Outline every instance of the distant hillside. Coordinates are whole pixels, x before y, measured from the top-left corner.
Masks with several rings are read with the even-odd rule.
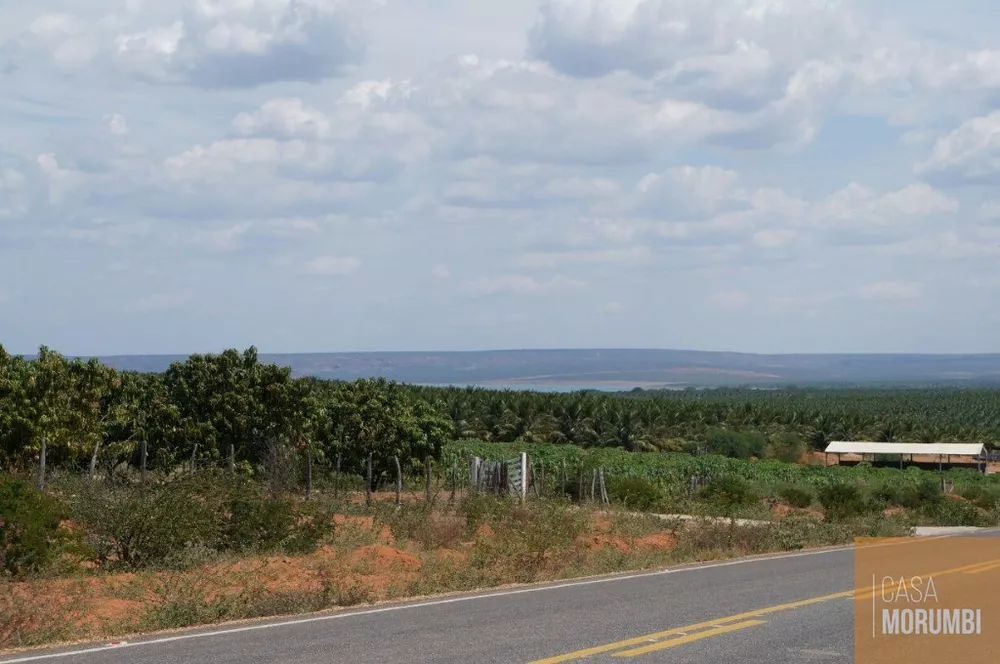
[[[383,377],[407,383],[503,385],[580,385],[633,387],[688,386],[859,384],[983,384],[1000,384],[1000,354],[957,355],[823,354],[769,355],[705,351],[612,349],[608,350],[526,350],[504,351],[261,354],[261,360],[291,367],[295,375],[348,380],[364,377]],[[185,356],[135,355],[100,357],[100,361],[122,369],[159,372]]]

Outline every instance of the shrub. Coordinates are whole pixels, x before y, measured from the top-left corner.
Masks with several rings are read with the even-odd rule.
[[[938,479],[927,477],[921,477],[915,483],[907,484],[895,484],[887,482],[881,482],[872,492],[871,496],[872,500],[881,506],[898,506],[910,509],[917,509],[927,505],[939,502],[943,497]]]
[[[730,514],[740,507],[747,506],[759,500],[759,496],[755,489],[746,480],[734,475],[724,475],[712,479],[709,483],[700,489],[699,497],[713,506],[723,510],[726,514]]]
[[[508,510],[489,523],[494,534],[478,538],[472,548],[470,559],[473,567],[492,577],[493,582],[534,582],[549,562],[563,560],[579,535],[586,531],[590,516],[583,510],[568,511],[559,500],[521,505],[509,504]]]
[[[914,508],[931,505],[939,503],[943,500],[943,493],[941,489],[940,482],[936,478],[924,477],[915,485],[904,492],[905,507]]]
[[[19,576],[38,571],[51,560],[60,531],[60,524],[64,515],[64,508],[57,500],[38,491],[26,481],[8,474],[0,474],[0,574]]]
[[[430,504],[423,503],[397,505],[377,504],[375,510],[375,519],[377,524],[387,526],[392,532],[394,538],[398,541],[412,540],[420,543],[424,549],[451,548],[458,545],[466,531],[466,525],[460,515],[441,513],[436,513]]]
[[[866,511],[867,507],[860,490],[856,485],[844,482],[834,482],[821,487],[818,493],[819,500],[825,511],[827,519],[834,521],[846,520],[861,515]]]
[[[875,503],[885,507],[892,506],[900,506],[905,499],[903,495],[903,488],[898,485],[886,482],[882,482],[874,487],[871,492],[870,499]]]
[[[923,516],[930,521],[931,525],[940,526],[967,526],[986,527],[996,525],[994,519],[983,513],[973,504],[959,500],[943,500],[925,505],[920,511]]]
[[[980,486],[976,485],[973,485],[962,488],[957,491],[958,495],[964,498],[970,502],[976,503],[989,493],[987,490]]]
[[[334,532],[333,512],[329,508],[313,502],[306,502],[298,505],[295,511],[295,521],[291,532],[284,540],[281,545],[284,551],[291,554],[309,553],[315,550],[323,541],[328,539]]]
[[[814,494],[810,489],[803,487],[792,485],[783,486],[779,491],[779,496],[785,500],[791,506],[797,508],[806,508],[810,506],[814,499]]]
[[[461,501],[458,507],[459,513],[465,515],[467,533],[474,534],[481,524],[491,525],[504,519],[510,514],[513,504],[510,499],[485,492],[468,496]]]
[[[745,432],[734,431],[725,429],[715,429],[708,432],[706,439],[706,448],[709,453],[733,458],[744,459],[763,456],[768,440],[760,433],[751,431]]]
[[[84,488],[75,506],[75,516],[80,523],[86,526],[101,563],[136,568],[162,563],[169,557],[193,545],[215,546],[218,539],[217,509],[195,491],[196,485],[184,480],[146,487],[93,485]]]
[[[252,485],[241,483],[232,489],[232,492],[224,507],[227,516],[222,526],[221,543],[223,548],[244,552],[252,550],[267,551],[278,549],[292,535],[295,528],[294,504],[291,500],[267,496]]]
[[[615,476],[606,478],[606,489],[610,500],[621,504],[628,508],[640,511],[653,511],[661,504],[663,496],[657,485],[643,478],[631,476]]]
[[[790,432],[784,432],[774,437],[769,444],[768,453],[769,457],[788,463],[797,463],[802,456],[806,448],[805,443],[802,438],[795,434]]]
[[[963,490],[960,495],[981,509],[988,511],[997,510],[1000,505],[1000,492],[995,488],[974,487],[976,488]]]

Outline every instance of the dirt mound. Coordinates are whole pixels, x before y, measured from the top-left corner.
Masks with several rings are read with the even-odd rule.
[[[593,551],[595,550],[615,549],[623,553],[627,553],[642,549],[672,549],[675,543],[675,538],[670,533],[662,532],[635,538],[613,537],[605,534],[595,533],[580,535],[576,540],[576,546]]]
[[[783,502],[777,502],[770,507],[770,513],[773,520],[779,520],[790,517],[802,517],[823,518],[824,514],[822,510],[816,507],[800,508],[793,507]]]
[[[435,557],[438,561],[445,561],[459,563],[465,562],[468,557],[465,553],[458,551],[446,549],[443,549],[436,552]]]
[[[383,545],[371,545],[362,547],[351,552],[346,557],[345,561],[355,566],[361,563],[373,564],[377,570],[414,570],[420,568],[420,561],[415,557],[398,549]]]
[[[600,534],[590,534],[588,535],[581,535],[576,538],[576,544],[580,547],[591,550],[597,550],[614,548],[624,553],[630,552],[631,548],[626,540],[619,538],[615,538]]]
[[[332,516],[333,523],[337,526],[344,526],[349,524],[358,526],[369,529],[374,528],[374,521],[373,517],[367,516],[349,516],[340,514],[336,514]]]
[[[636,548],[672,549],[676,541],[674,536],[669,533],[664,532],[643,537],[636,540],[635,544]]]
[[[595,516],[593,527],[600,532],[610,532],[614,526],[613,522],[603,515],[599,515]]]

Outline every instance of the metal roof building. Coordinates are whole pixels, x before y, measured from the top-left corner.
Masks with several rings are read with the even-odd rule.
[[[833,441],[827,447],[825,452],[830,453],[855,454],[888,454],[923,455],[982,456],[985,452],[985,446],[981,444],[919,443],[854,442],[842,441]]]
[[[898,455],[900,468],[903,467],[904,457],[910,456],[910,463],[914,463],[914,456],[936,456],[938,469],[943,469],[945,458],[950,466],[953,457],[963,458],[964,462],[975,461],[977,466],[984,472],[987,467],[987,452],[984,444],[980,443],[967,444],[939,443],[903,443],[848,441],[834,441],[829,443],[825,451],[828,454],[837,454],[839,464],[841,454],[850,454],[859,455],[863,458],[867,455]],[[921,465],[920,461],[914,465]]]

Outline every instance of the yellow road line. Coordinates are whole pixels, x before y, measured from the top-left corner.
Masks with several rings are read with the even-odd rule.
[[[761,620],[750,620],[717,627],[709,630],[682,636],[636,648],[614,653],[613,657],[631,657],[665,649],[739,630],[763,624],[767,621]]]
[[[533,661],[528,664],[557,664],[632,647],[637,647],[626,651],[635,654],[641,654],[635,650],[651,651],[658,649],[649,641],[660,641],[669,637],[681,635],[680,639],[671,639],[664,643],[670,643],[674,646],[723,633],[716,630],[724,626],[741,621],[749,621],[773,613],[790,610],[837,599],[852,597],[856,600],[870,599],[875,594],[870,588],[850,590],[762,608],[729,616],[669,629],[624,640],[583,649],[551,657]],[[1000,559],[996,559],[925,574],[924,576],[940,576],[956,573],[977,573],[987,571],[1000,566]],[[705,629],[712,628],[696,635],[687,635],[687,633]]]
[[[727,623],[756,618],[768,614],[841,598],[846,598],[852,595],[854,591],[844,591],[838,593],[806,599],[795,602],[772,606],[729,616],[666,630],[612,643],[606,644],[534,661],[529,664],[557,664],[594,655],[610,652],[631,646],[639,646],[647,643],[652,640],[657,640],[687,632],[708,628],[713,628]]]
[[[970,569],[966,569],[963,573],[972,574],[981,573],[991,571],[1000,568],[1000,560],[997,560],[980,564]]]
[[[929,577],[938,577],[952,574],[963,573],[970,574],[986,572],[1000,567],[1000,559],[993,559],[995,560],[986,561],[938,571],[926,573],[920,576]],[[855,600],[860,600],[869,599],[874,595],[878,595],[881,591],[879,588],[874,591],[868,587],[863,590],[858,589],[855,594]]]

